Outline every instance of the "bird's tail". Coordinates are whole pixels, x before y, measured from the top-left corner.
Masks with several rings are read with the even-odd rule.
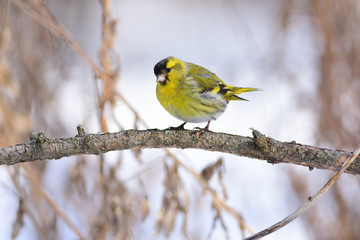
[[[261,90],[257,88],[247,88],[237,87],[229,86],[230,90],[234,93],[229,100],[242,100],[249,101],[246,99],[242,98],[236,95],[246,92],[257,91]]]

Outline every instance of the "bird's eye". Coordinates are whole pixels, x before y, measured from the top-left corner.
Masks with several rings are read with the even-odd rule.
[[[166,68],[166,72],[169,73],[171,70],[171,68]]]

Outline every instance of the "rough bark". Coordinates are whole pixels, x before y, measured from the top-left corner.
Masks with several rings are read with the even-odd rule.
[[[209,131],[173,130],[166,130],[151,129],[147,130],[129,130],[113,133],[86,134],[82,131],[77,135],[73,137],[52,139],[45,136],[43,132],[30,134],[30,142],[7,147],[0,149],[0,165],[6,164],[8,165],[39,160],[59,159],[64,157],[82,154],[96,154],[96,155],[110,151],[132,149],[157,148],[177,148],[186,149],[188,148],[227,153],[262,160],[266,160],[270,163],[289,163],[306,166],[311,169],[314,168],[334,170],[338,170],[341,165],[352,153],[344,151],[325,149],[307,145],[303,145],[293,142],[281,142],[265,136],[256,130],[253,130],[253,137],[246,137],[222,133],[217,133]],[[360,162],[358,158],[348,169],[347,172],[353,174],[360,174]]]

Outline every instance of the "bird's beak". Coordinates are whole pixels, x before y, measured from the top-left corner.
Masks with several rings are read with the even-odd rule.
[[[166,79],[166,75],[164,74],[158,74],[157,77],[156,82],[160,82],[160,83],[165,81]]]

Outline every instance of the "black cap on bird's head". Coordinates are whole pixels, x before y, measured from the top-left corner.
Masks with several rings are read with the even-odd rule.
[[[169,58],[165,58],[157,63],[154,67],[154,73],[157,78],[157,80],[156,81],[163,85],[165,84],[168,79],[167,75],[170,71],[172,69],[168,68],[167,69],[167,64],[169,60]]]
[[[154,67],[154,73],[156,76],[163,72],[164,69],[165,71],[168,60],[168,58],[166,58],[162,60],[157,63]]]

